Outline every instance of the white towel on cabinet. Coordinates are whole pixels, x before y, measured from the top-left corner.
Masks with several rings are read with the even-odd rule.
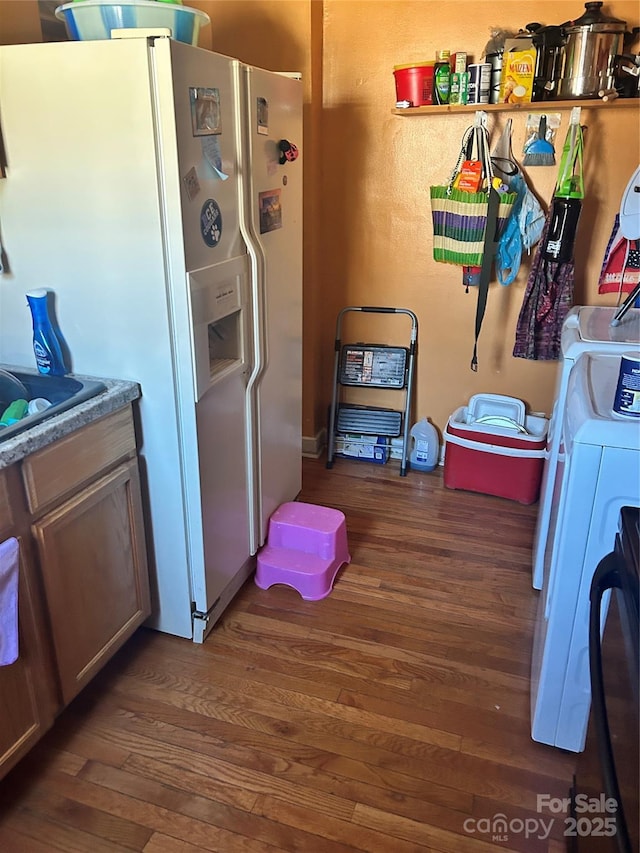
[[[12,537],[0,544],[0,667],[14,663],[18,657],[18,589],[19,567],[19,544],[17,539]]]

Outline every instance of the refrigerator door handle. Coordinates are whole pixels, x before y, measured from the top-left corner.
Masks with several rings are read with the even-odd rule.
[[[262,521],[261,517],[262,471],[260,433],[260,408],[258,404],[259,388],[267,360],[266,345],[264,282],[264,258],[261,251],[245,238],[251,266],[250,295],[253,317],[252,331],[254,356],[253,367],[247,383],[247,391],[245,402],[247,429],[247,439],[251,447],[251,457],[248,461],[250,504],[250,551],[253,556],[262,544],[261,539]]]
[[[249,141],[244,137],[243,126],[252,127],[247,102],[248,97],[245,67],[237,59],[233,64],[236,104],[236,114],[241,118],[236,124],[236,142],[239,155],[239,221],[240,231],[245,242],[250,265],[249,288],[249,299],[252,317],[251,329],[253,364],[247,383],[247,389],[245,398],[248,490],[249,494],[249,536],[250,552],[253,556],[262,544],[261,539],[262,521],[261,516],[262,472],[260,434],[260,408],[258,404],[259,386],[267,362],[266,341],[266,320],[265,315],[266,303],[264,289],[266,260],[260,242],[256,237],[252,222],[251,207]]]

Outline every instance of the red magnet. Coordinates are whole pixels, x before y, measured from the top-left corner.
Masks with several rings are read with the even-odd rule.
[[[279,140],[279,147],[280,153],[279,162],[282,166],[288,162],[293,162],[299,156],[299,152],[297,146],[285,139]]]

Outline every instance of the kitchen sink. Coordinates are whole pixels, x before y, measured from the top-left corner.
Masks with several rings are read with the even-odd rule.
[[[17,422],[5,427],[0,426],[0,442],[74,407],[106,390],[106,386],[100,381],[80,378],[71,375],[57,376],[42,374],[35,369],[0,365],[0,416],[13,400],[24,399],[28,402],[39,398],[47,400],[51,403],[49,407],[23,418]]]

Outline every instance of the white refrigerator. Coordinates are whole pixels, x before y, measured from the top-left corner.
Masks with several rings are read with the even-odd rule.
[[[264,542],[269,517],[282,502],[296,498],[301,485],[302,183],[302,119],[302,84],[295,76],[270,72],[163,37],[141,37],[133,31],[113,40],[0,46],[0,123],[4,152],[0,194],[0,228],[5,264],[0,280],[0,362],[34,366],[31,320],[24,293],[38,286],[54,291],[57,319],[70,353],[72,373],[135,380],[141,385],[138,426],[154,604],[151,627],[201,643],[255,566],[253,556]]]

